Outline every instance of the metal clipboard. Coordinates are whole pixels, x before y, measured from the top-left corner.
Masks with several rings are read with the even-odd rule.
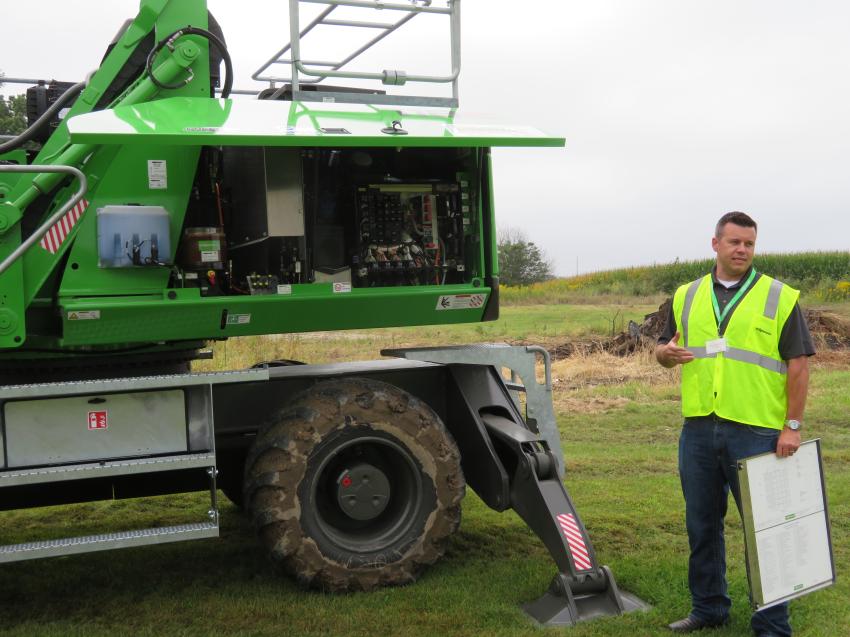
[[[781,459],[771,452],[742,459],[737,466],[740,488],[751,603],[758,611],[829,586],[835,582],[835,569],[819,438],[803,443],[793,456]]]

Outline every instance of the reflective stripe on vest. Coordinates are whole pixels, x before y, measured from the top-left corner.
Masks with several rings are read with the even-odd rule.
[[[702,282],[702,279],[698,279],[690,284],[685,297],[684,305],[682,315],[681,331],[683,340],[682,342],[687,345],[688,341],[688,324],[693,301],[699,287]]]
[[[771,371],[781,374],[787,374],[787,364],[783,361],[778,361],[747,350],[729,347],[724,353],[724,357],[733,360],[757,365]],[[699,359],[706,358],[716,358],[717,353],[708,354],[705,347],[688,347],[687,349],[693,353],[694,357]]]
[[[767,300],[764,311],[764,316],[770,319],[775,319],[781,293],[784,284],[777,280],[773,280],[769,291]]]

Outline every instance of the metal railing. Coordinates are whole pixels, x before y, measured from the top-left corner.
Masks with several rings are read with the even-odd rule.
[[[0,276],[4,273],[19,257],[42,238],[55,223],[62,219],[64,215],[81,201],[87,191],[87,178],[79,169],[70,166],[54,165],[11,165],[0,165],[0,173],[6,172],[11,173],[65,173],[76,178],[79,183],[78,189],[70,199],[54,213],[11,253],[0,264]]]
[[[460,0],[448,0],[448,7],[432,6],[432,0],[411,0],[409,4],[390,3],[379,0],[290,0],[290,42],[271,57],[252,75],[252,80],[268,82],[273,89],[280,83],[291,84],[292,99],[303,101],[328,101],[357,103],[458,107],[458,79],[461,64],[460,51]],[[451,73],[439,76],[410,73],[404,70],[383,70],[376,72],[359,72],[343,70],[346,65],[417,16],[425,13],[447,15],[450,21]],[[301,39],[321,25],[379,31],[376,35],[359,48],[341,60],[304,60],[301,56]],[[380,81],[383,85],[400,86],[410,82],[452,84],[452,97],[371,94],[327,91],[302,91],[302,85],[315,85],[328,78],[339,78]],[[396,21],[384,22],[328,18],[340,6],[403,13]],[[304,28],[300,29],[300,5],[302,3],[329,5]],[[276,65],[286,65],[292,68],[289,76],[276,75],[269,70]],[[281,87],[271,97],[278,97],[287,87]],[[313,79],[303,79],[302,75]]]

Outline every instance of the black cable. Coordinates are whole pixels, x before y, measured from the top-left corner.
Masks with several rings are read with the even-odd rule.
[[[221,93],[221,98],[227,98],[230,94],[233,82],[232,62],[224,42],[214,34],[207,30],[191,26],[187,26],[174,32],[159,42],[148,55],[145,67],[146,72],[156,86],[162,89],[178,89],[188,84],[192,79],[191,69],[189,71],[190,75],[185,81],[169,85],[159,81],[153,74],[153,64],[158,53],[167,46],[172,50],[174,41],[185,35],[200,35],[216,46],[220,53],[225,64],[226,78]]]
[[[70,100],[75,98],[86,86],[86,82],[80,82],[72,86],[66,91],[30,126],[24,131],[12,139],[0,145],[0,155],[13,150],[22,146],[33,138],[45,124],[49,123],[53,118]]]

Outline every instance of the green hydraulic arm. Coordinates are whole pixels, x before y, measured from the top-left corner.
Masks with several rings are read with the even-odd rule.
[[[94,155],[101,153],[114,153],[116,149],[102,149],[96,144],[71,144],[65,121],[74,116],[93,111],[143,39],[153,32],[158,39],[189,25],[207,27],[207,9],[205,0],[142,0],[139,12],[123,33],[98,70],[92,76],[62,123],[40,151],[32,165],[33,178],[17,180],[8,198],[0,204],[0,349],[20,347],[26,339],[25,312],[60,261],[71,240],[67,241],[54,253],[43,251],[27,251],[50,227],[74,196],[75,187],[62,183],[68,179],[68,171],[41,168],[46,166],[73,167],[87,173],[89,190],[96,190],[99,178],[95,171],[89,170]],[[163,85],[180,87],[167,91],[168,95],[209,96],[206,41],[196,36],[176,37],[168,46],[169,52],[158,55],[153,71],[157,83],[145,73],[109,104],[109,108],[132,105],[151,100],[162,92]],[[40,198],[54,195],[46,219],[29,238],[26,244],[22,244],[21,223],[29,207]],[[0,170],[0,183],[5,175],[24,171],[16,166],[17,170]]]

